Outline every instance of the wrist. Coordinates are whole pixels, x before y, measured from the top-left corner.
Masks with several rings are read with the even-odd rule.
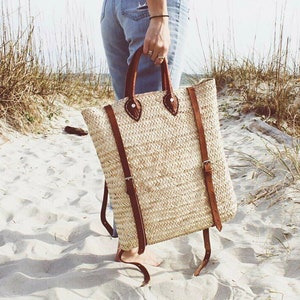
[[[168,15],[168,11],[167,0],[147,0],[148,9],[150,16],[159,15]]]
[[[168,24],[169,22],[169,16],[167,15],[151,15],[149,18],[150,23],[159,24]]]
[[[168,19],[169,17],[169,15],[167,14],[152,14],[154,15],[150,15],[149,19],[151,20],[154,19]]]

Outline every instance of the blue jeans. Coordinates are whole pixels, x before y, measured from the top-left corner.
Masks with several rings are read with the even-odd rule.
[[[145,0],[104,0],[102,8],[101,19],[101,27],[103,42],[112,83],[116,98],[120,99],[124,98],[125,86],[127,69],[133,55],[138,48],[143,45],[144,39],[149,23],[149,14],[147,5]],[[189,19],[189,6],[190,0],[168,0],[169,25],[171,38],[171,43],[168,55],[168,64],[173,88],[175,89],[179,87],[184,60],[185,38],[187,34]],[[142,55],[139,63],[137,79],[135,89],[136,94],[160,90],[162,86],[160,67],[154,64],[148,56]],[[117,233],[115,223],[113,227],[114,231],[113,236],[117,238]]]
[[[133,55],[138,48],[143,45],[144,38],[149,24],[149,14],[147,5],[145,0],[104,0],[102,8],[101,19],[101,26],[103,42],[110,74],[112,78],[112,83],[116,98],[120,99],[124,98],[125,84],[127,69]],[[168,62],[173,88],[175,89],[179,87],[184,60],[185,38],[187,34],[189,17],[189,6],[190,0],[168,0],[169,25],[171,37],[171,43],[168,58]],[[148,56],[142,55],[139,65],[136,86],[136,94],[140,93],[161,90],[161,77],[160,68],[152,62]]]

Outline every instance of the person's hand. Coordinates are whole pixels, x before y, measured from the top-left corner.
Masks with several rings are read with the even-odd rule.
[[[152,60],[155,64],[161,64],[167,56],[170,44],[170,34],[168,22],[168,18],[155,18],[150,20],[150,23],[147,31],[145,37],[143,50],[144,54],[149,55]]]

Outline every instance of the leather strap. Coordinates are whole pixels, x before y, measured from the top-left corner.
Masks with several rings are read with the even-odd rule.
[[[113,229],[111,225],[109,223],[106,218],[106,211],[108,199],[108,191],[106,182],[105,181],[104,190],[103,199],[102,203],[101,210],[100,218],[102,223],[107,230],[112,237],[113,235]]]
[[[138,242],[138,254],[142,254],[144,251],[147,243],[146,238],[143,220],[141,210],[135,188],[133,179],[128,162],[126,153],[117,121],[113,110],[111,105],[109,105],[104,107],[108,117],[113,133],[118,150],[122,166],[126,184],[127,191],[126,191],[129,196],[133,213],[134,218],[137,232]]]
[[[203,268],[206,266],[210,258],[211,252],[210,240],[209,235],[209,229],[205,229],[204,231],[203,229],[203,235],[205,250],[206,250],[204,258],[198,268],[195,270],[194,275],[194,276],[198,276]]]
[[[142,287],[149,283],[150,279],[150,276],[146,268],[146,267],[139,263],[135,262],[127,262],[122,259],[122,254],[125,252],[122,250],[120,250],[117,256],[117,257],[119,261],[127,264],[131,264],[139,268],[142,273],[144,277],[144,280],[141,286]]]
[[[205,180],[208,197],[214,224],[219,231],[223,230],[222,229],[222,225],[217,205],[214,189],[212,177],[212,172],[211,163],[209,159],[208,154],[204,130],[200,111],[200,107],[199,107],[195,90],[192,86],[187,88],[189,94],[196,124],[199,137],[200,148],[202,160],[204,176]]]
[[[140,46],[134,54],[132,59],[129,65],[126,77],[125,97],[129,97],[128,98],[124,105],[125,111],[130,117],[136,121],[139,121],[142,113],[142,106],[140,102],[137,98],[135,94],[135,89],[138,67],[139,62],[140,58],[143,53],[143,46]],[[179,104],[178,99],[174,93],[171,82],[167,61],[165,58],[160,67],[161,67],[162,85],[163,90],[166,92],[162,100],[166,108],[171,114],[175,116],[178,112]]]
[[[137,75],[139,60],[143,53],[143,46],[139,47],[141,48],[138,48],[133,56],[128,68],[126,76],[125,94],[124,97],[134,97],[135,91],[135,87]],[[165,59],[161,65],[160,64],[161,69],[162,89],[163,90],[167,90],[173,92],[172,86],[170,82],[170,80],[167,62]]]

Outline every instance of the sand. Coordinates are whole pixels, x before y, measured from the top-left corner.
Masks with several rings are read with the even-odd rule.
[[[151,246],[152,250],[164,260],[160,267],[148,267],[152,280],[146,287],[139,287],[143,279],[142,274],[133,267],[113,261],[118,241],[109,236],[99,220],[99,214],[102,198],[104,177],[89,135],[81,136],[69,135],[63,132],[64,125],[86,128],[79,110],[64,107],[64,115],[52,123],[52,131],[37,135],[0,135],[0,205],[0,299],[73,299],[206,299],[300,299],[300,241],[299,228],[300,212],[299,181],[292,181],[286,170],[273,153],[285,146],[278,137],[289,140],[290,138],[273,130],[266,130],[260,120],[251,115],[242,116],[237,109],[238,105],[233,98],[224,97],[220,101],[220,121],[231,174],[238,201],[238,212],[235,218],[224,225],[221,233],[211,228],[212,257],[208,265],[197,278],[191,275],[203,256],[202,232],[196,233]],[[110,210],[107,216],[113,216]]]

